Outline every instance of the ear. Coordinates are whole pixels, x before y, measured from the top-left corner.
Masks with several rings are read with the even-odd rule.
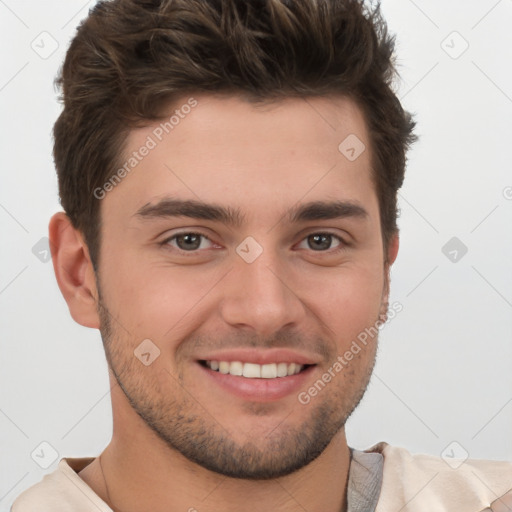
[[[387,321],[387,315],[389,304],[390,282],[390,268],[397,258],[399,247],[399,236],[398,231],[392,235],[387,248],[387,259],[384,266],[384,284],[381,304],[380,317],[381,322],[384,323]]]
[[[389,244],[387,250],[387,263],[390,267],[394,262],[398,254],[399,248],[399,234],[397,230],[392,236],[389,242]]]
[[[86,327],[99,328],[100,322],[97,307],[98,296],[94,271],[87,246],[80,232],[74,228],[68,216],[63,211],[53,215],[49,224],[49,238],[54,270],[60,290],[68,305],[72,318],[78,323]]]

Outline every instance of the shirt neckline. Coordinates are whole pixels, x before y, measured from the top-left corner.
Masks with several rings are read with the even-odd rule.
[[[377,452],[367,452],[354,449],[349,447],[350,457],[349,476],[347,486],[347,512],[374,512],[377,504],[381,489],[383,476],[383,456]],[[112,510],[79,475],[78,473],[95,460],[95,457],[69,458],[60,459],[58,468],[71,484],[75,486],[80,493],[91,502],[102,512],[112,512]]]

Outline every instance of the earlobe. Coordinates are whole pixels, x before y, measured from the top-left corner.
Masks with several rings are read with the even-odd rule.
[[[49,225],[49,235],[54,271],[61,292],[68,305],[72,318],[78,323],[86,327],[99,328],[100,324],[97,308],[97,294],[95,274],[87,246],[80,232],[74,228],[68,216],[63,212],[58,212],[52,216]]]

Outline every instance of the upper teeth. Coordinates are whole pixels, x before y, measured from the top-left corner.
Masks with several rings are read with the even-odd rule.
[[[265,364],[245,363],[238,361],[229,362],[225,361],[207,360],[206,364],[211,370],[218,371],[223,374],[230,374],[236,376],[242,376],[248,378],[271,378],[291,376],[300,372],[304,366],[297,363],[275,363]]]

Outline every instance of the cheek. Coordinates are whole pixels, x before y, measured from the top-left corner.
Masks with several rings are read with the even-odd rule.
[[[230,266],[178,266],[160,261],[149,261],[127,251],[118,251],[117,258],[111,250],[109,261],[104,259],[101,271],[102,298],[112,315],[117,319],[133,339],[149,339],[160,340],[179,339],[204,322],[207,316],[213,314],[217,305],[208,299],[223,296],[222,288],[226,283],[223,279]],[[376,251],[368,251],[358,256],[358,261],[346,264],[337,269],[331,268],[315,268],[308,265],[290,270],[289,278],[297,295],[327,327],[324,335],[330,339],[334,337],[347,343],[377,319],[380,309],[383,286],[383,270]]]
[[[383,269],[376,265],[374,269],[362,268],[346,270],[324,283],[323,292],[317,295],[315,310],[342,346],[348,344],[367,328],[375,324],[379,317],[381,306],[384,281]],[[340,346],[338,350],[344,348]]]
[[[110,311],[133,337],[161,339],[166,336],[174,337],[195,319],[200,311],[200,303],[219,282],[225,271],[217,270],[199,270],[197,266],[184,266],[180,268],[174,265],[158,263],[154,264],[137,258],[130,259],[125,257],[102,269],[102,297]]]

